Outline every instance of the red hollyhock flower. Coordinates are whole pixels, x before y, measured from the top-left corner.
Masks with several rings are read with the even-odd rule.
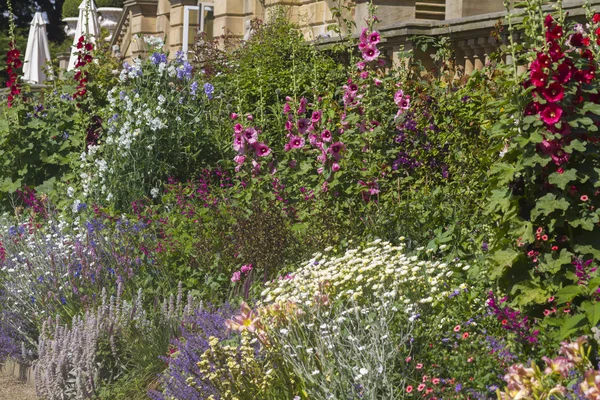
[[[600,27],[596,29],[595,33],[597,38],[596,40],[597,44],[599,44],[600,46]],[[600,15],[600,14],[596,14],[596,15]]]
[[[595,14],[592,19],[592,22],[595,24],[600,23],[600,14]]]
[[[536,102],[531,102],[526,106],[524,114],[527,116],[532,115],[536,115],[539,113],[540,109],[540,104]]]
[[[561,26],[557,25],[549,29],[546,32],[546,41],[548,42],[553,41],[559,39],[563,36],[563,30]]]
[[[553,17],[549,14],[545,16],[544,25],[546,28],[550,28],[553,25],[554,21]]]
[[[547,76],[543,71],[539,70],[531,70],[530,75],[531,83],[538,88],[545,87],[548,80]]]
[[[564,98],[564,89],[562,85],[557,82],[552,83],[544,90],[542,92],[543,97],[550,103],[554,103],[558,102]]]
[[[559,166],[568,162],[570,155],[563,150],[559,148],[555,153],[551,155],[551,157],[555,164]]]
[[[583,34],[580,33],[576,33],[572,35],[571,36],[569,40],[570,45],[571,45],[575,47],[584,47],[585,45]]]
[[[564,55],[561,48],[557,43],[553,42],[552,42],[549,47],[549,48],[548,52],[553,62],[556,62],[561,59]]]
[[[569,82],[573,74],[574,66],[572,60],[567,59],[563,63],[559,64],[553,77],[554,80],[561,84],[565,84]]]
[[[554,103],[546,104],[540,114],[541,119],[547,124],[550,125],[557,124],[555,123],[559,122],[562,115],[563,110],[559,106]]]
[[[589,84],[594,79],[595,75],[596,68],[593,66],[589,66],[589,68],[575,71],[574,75],[574,79],[581,83],[585,83]]]
[[[552,61],[548,55],[544,53],[538,53],[537,56],[536,60],[532,63],[532,69],[534,66],[534,64],[538,65],[544,68],[550,68]]]
[[[544,140],[536,146],[539,152],[543,154],[552,154],[559,148],[558,144],[552,141]]]

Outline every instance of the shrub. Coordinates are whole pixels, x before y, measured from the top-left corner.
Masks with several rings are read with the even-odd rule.
[[[62,6],[62,18],[78,17],[79,15],[79,6],[82,2],[78,0],[64,0],[64,2]]]

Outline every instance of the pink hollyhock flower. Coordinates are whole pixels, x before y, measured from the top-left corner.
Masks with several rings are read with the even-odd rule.
[[[243,133],[244,138],[248,143],[252,144],[256,143],[256,142],[258,138],[258,134],[256,130],[252,127],[251,127],[244,129],[244,135]]]
[[[291,148],[298,149],[304,147],[305,143],[305,139],[301,137],[295,136],[293,136],[289,143],[291,147]]]
[[[261,166],[256,160],[252,160],[253,169],[253,173],[256,174],[258,174],[260,172]]]
[[[356,93],[358,90],[358,85],[354,83],[349,83],[348,87],[347,85],[347,90],[351,93]]]
[[[300,104],[298,110],[297,109],[297,114],[302,114],[306,113],[306,106],[308,102],[306,98],[302,97],[300,100]]]
[[[379,87],[380,86],[382,85],[382,81],[380,79],[376,78],[373,79],[375,85]]]
[[[380,52],[374,45],[370,45],[362,49],[362,55],[363,59],[367,62],[371,62],[377,60],[380,54]]]
[[[395,92],[394,97],[394,102],[398,107],[404,95],[403,91],[400,88],[399,90]]]
[[[310,122],[309,121],[307,118],[299,118],[297,122],[297,126],[299,133],[304,134],[308,130]]]
[[[337,162],[341,157],[341,153],[345,150],[345,146],[343,142],[334,142],[328,149],[328,151]]]
[[[359,41],[362,43],[367,43],[368,41],[369,36],[368,33],[368,28],[364,27],[361,32],[360,36],[359,37]]]
[[[247,114],[246,118],[248,119],[246,120],[253,121],[253,116],[251,114]]]
[[[308,137],[310,145],[315,146],[317,142],[318,136],[314,134],[309,134]]]
[[[284,151],[287,152],[291,151],[292,147],[290,143],[291,142],[289,142],[284,145]]]
[[[289,131],[292,131],[293,127],[293,122],[291,120],[287,120],[289,121],[286,121],[285,125],[285,129]]]
[[[236,120],[238,118],[238,114],[236,113],[231,113],[230,116],[231,120]]]
[[[323,141],[324,142],[330,142],[332,139],[332,135],[330,131],[328,130],[324,130],[321,134],[321,138]]]
[[[380,42],[381,38],[380,34],[377,32],[375,31],[368,35],[368,40],[369,44],[374,45],[378,44]]]
[[[246,264],[241,267],[241,272],[245,274],[249,273],[253,268],[252,264]]]
[[[543,97],[550,103],[554,103],[558,102],[564,98],[564,89],[562,85],[558,82],[554,82],[549,85],[542,93]]]
[[[377,60],[377,65],[381,67],[385,66],[386,64],[386,60],[384,59],[381,59]]]
[[[563,35],[563,29],[560,25],[556,25],[556,26],[547,29],[546,34],[545,34],[547,42],[555,41],[556,40],[560,39]]]
[[[235,135],[234,133],[233,149],[238,152],[242,152],[244,149],[244,139],[242,135],[237,133]]]
[[[409,109],[410,105],[410,96],[407,95],[403,97],[398,106],[401,110],[405,110]]]
[[[557,124],[555,123],[559,122],[562,115],[563,110],[557,105],[553,103],[549,103],[551,104],[546,104],[540,114],[541,119],[547,124],[550,125]]]
[[[292,110],[291,111],[291,107],[287,101],[284,105],[283,109],[283,113],[285,114],[289,114]]]
[[[340,165],[336,162],[335,161],[332,165],[332,171],[335,172],[339,171],[340,167]]]
[[[246,158],[246,156],[242,155],[238,155],[234,157],[234,162],[239,165],[243,164],[245,162]]]
[[[312,113],[311,120],[313,123],[317,123],[321,120],[322,114],[322,112],[320,111],[315,111]]]
[[[356,66],[357,68],[362,71],[366,67],[366,63],[363,61],[361,61],[356,64]]]
[[[254,146],[256,153],[259,157],[263,157],[268,156],[271,152],[271,150],[266,144],[262,143],[256,143]]]
[[[367,71],[362,71],[360,74],[360,78],[363,79],[367,79],[369,75],[369,72]]]
[[[240,134],[242,133],[244,129],[242,125],[238,123],[234,127],[234,131],[236,134]]]
[[[240,281],[241,277],[241,275],[240,271],[235,271],[232,276],[231,278],[231,282],[236,282]]]

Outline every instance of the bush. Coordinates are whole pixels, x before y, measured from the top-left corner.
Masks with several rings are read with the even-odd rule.
[[[64,0],[64,2],[62,6],[62,18],[78,17],[79,15],[79,6],[82,2],[78,0]]]

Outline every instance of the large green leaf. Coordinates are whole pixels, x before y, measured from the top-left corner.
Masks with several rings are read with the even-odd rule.
[[[569,208],[569,203],[564,197],[558,198],[554,193],[549,193],[537,200],[536,204],[534,208],[531,213],[531,219],[537,219],[541,214],[546,216],[558,210],[565,211]]]
[[[577,179],[577,169],[569,169],[560,174],[556,172],[551,174],[549,177],[549,183],[555,185],[561,189],[565,189],[569,182],[573,181]]]
[[[585,314],[576,314],[566,319],[561,327],[559,335],[560,339],[563,339],[576,332],[580,328],[586,325],[587,318]]]

